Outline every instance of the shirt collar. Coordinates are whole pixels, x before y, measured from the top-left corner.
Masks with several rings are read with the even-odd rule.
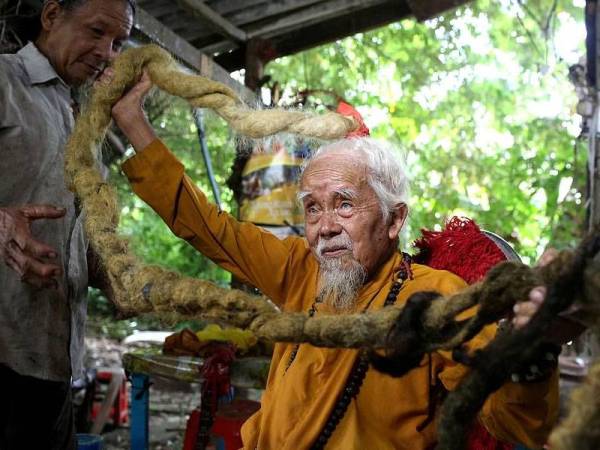
[[[46,56],[41,53],[34,43],[30,42],[17,53],[21,57],[24,66],[29,78],[31,85],[40,84],[56,79],[66,87],[69,88],[60,77],[50,63]]]

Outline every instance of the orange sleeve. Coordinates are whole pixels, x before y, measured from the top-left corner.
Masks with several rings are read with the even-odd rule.
[[[302,238],[289,238],[282,240],[252,224],[238,221],[209,202],[201,191],[184,173],[184,167],[158,138],[143,150],[125,162],[122,167],[130,182],[134,192],[159,214],[175,235],[186,240],[203,254],[240,279],[258,288],[276,303],[284,303],[288,289],[296,288],[291,285],[296,277],[289,276],[295,269],[293,260],[305,260],[309,251]]]
[[[530,449],[542,448],[558,418],[559,406],[559,377],[557,368],[548,380],[532,383],[519,383],[507,382],[499,390],[489,397],[479,415],[480,422],[496,437],[507,442],[519,443]]]
[[[540,382],[522,383],[507,382],[498,390],[489,396],[479,414],[479,420],[492,435],[504,442],[517,443],[532,449],[540,448],[545,444],[549,434],[558,417],[559,396],[558,385],[558,370],[548,379]],[[440,352],[446,361],[444,370],[438,375],[447,390],[453,390],[464,378],[468,372],[468,368],[453,361],[449,352]],[[496,325],[489,325],[468,343],[469,350],[473,350],[484,347],[493,339],[496,333]],[[474,314],[475,310],[468,310],[468,315]]]

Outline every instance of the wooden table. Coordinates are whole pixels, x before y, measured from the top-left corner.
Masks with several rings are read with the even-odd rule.
[[[133,353],[127,353],[123,355],[123,366],[131,381],[131,423],[130,434],[132,450],[147,450],[149,446],[149,409],[150,377],[160,377],[192,383],[202,383],[199,370],[203,363],[203,358],[187,357],[177,357],[153,354]],[[269,368],[270,358],[262,357],[250,357],[236,359],[231,366],[231,383],[235,388],[250,389],[263,389],[266,384]]]

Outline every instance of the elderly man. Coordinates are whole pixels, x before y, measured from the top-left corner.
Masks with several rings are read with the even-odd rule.
[[[238,222],[212,205],[184,173],[184,168],[156,137],[141,108],[142,97],[151,84],[146,75],[113,109],[113,116],[138,153],[123,166],[135,192],[156,210],[175,233],[239,278],[256,286],[286,311],[304,311],[310,314],[339,313],[374,310],[389,304],[402,305],[411,294],[426,290],[449,294],[466,286],[461,279],[449,273],[410,263],[410,259],[397,251],[399,235],[407,215],[407,183],[402,167],[393,151],[386,146],[367,138],[341,140],[319,149],[306,167],[301,180],[301,196],[305,214],[306,239],[294,237],[281,240],[251,224]],[[443,353],[428,354],[419,366],[401,378],[394,378],[370,369],[358,350],[317,348],[310,345],[276,344],[261,410],[244,424],[242,432],[245,449],[427,449],[436,443],[435,418],[440,397],[459,383],[468,370]],[[536,448],[542,445],[556,417],[558,392],[555,373],[548,378],[527,384],[508,383],[489,398],[479,416],[479,423],[500,440]],[[488,327],[470,343],[472,348],[483,346],[494,336],[495,327]]]
[[[99,75],[107,63],[118,53],[131,30],[135,5],[133,0],[49,0],[44,3],[40,19],[40,30],[36,40],[29,43],[17,53],[0,55],[0,252],[4,264],[0,268],[0,373],[0,449],[69,449],[75,446],[70,387],[71,377],[79,378],[82,372],[83,340],[88,282],[87,247],[79,209],[72,194],[66,188],[64,177],[64,147],[74,123],[72,90]]]

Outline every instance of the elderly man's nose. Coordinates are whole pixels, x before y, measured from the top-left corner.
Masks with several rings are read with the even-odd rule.
[[[98,41],[95,47],[95,56],[103,62],[101,63],[107,63],[113,60],[117,56],[118,52],[115,51],[114,46],[112,40],[108,39],[102,39]]]
[[[323,214],[321,218],[320,223],[319,232],[321,236],[329,236],[338,234],[343,230],[337,219],[337,215],[332,211],[330,211]]]

